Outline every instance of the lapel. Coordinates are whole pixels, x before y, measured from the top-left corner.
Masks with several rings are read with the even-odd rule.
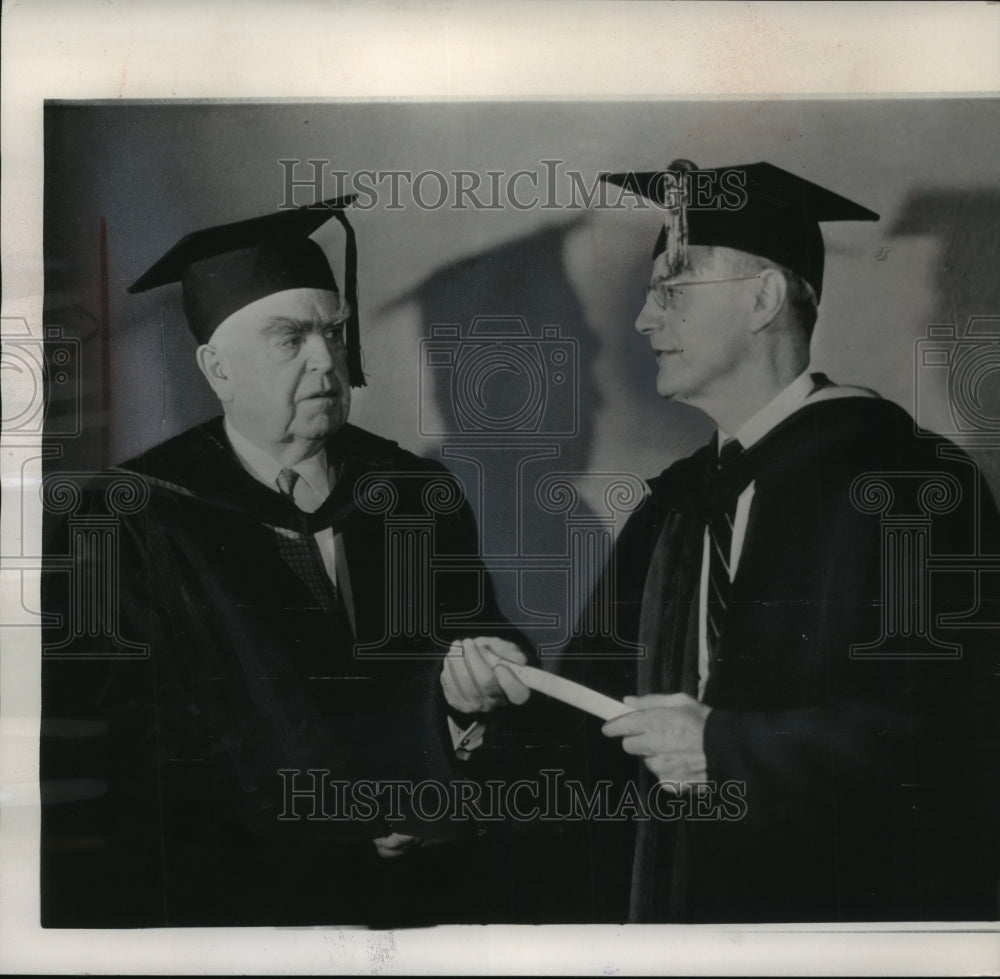
[[[366,473],[394,471],[394,461],[387,448],[391,446],[347,424],[329,440],[326,447],[335,467],[336,478],[333,491],[317,511],[311,514],[300,511],[293,502],[260,482],[247,472],[234,453],[225,435],[221,416],[184,433],[120,467],[141,475],[156,489],[215,508],[260,524],[301,533],[314,533],[329,527],[338,532],[359,513],[353,494],[358,481]]]
[[[211,511],[198,519],[233,518],[254,526],[248,530],[265,527],[311,535],[328,527],[341,535],[360,638],[368,637],[370,623],[382,624],[385,613],[385,519],[381,513],[366,513],[355,501],[355,492],[363,476],[382,472],[388,477],[400,470],[399,456],[393,444],[349,425],[345,426],[328,441],[326,448],[335,470],[334,489],[315,513],[303,513],[288,499],[258,481],[245,470],[226,439],[221,417],[190,430],[139,457],[122,467],[145,477],[154,491],[169,503],[187,501]]]

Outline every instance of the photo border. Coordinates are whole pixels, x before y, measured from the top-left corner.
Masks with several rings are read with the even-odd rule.
[[[849,3],[586,3],[304,2],[268,4],[255,0],[202,4],[117,0],[41,0],[23,4],[3,3],[2,132],[3,317],[22,317],[40,333],[42,317],[42,112],[45,99],[282,101],[683,99],[993,97],[1000,88],[1000,6],[995,4]],[[0,967],[5,972],[273,972],[637,974],[737,972],[810,973],[971,973],[996,969],[996,929],[964,926],[740,927],[637,926],[445,927],[389,932],[330,928],[58,932],[39,928],[37,883],[24,890],[24,853],[10,851],[23,832],[37,844],[38,636],[6,631],[0,669],[0,783],[4,811],[0,820]],[[5,506],[0,554],[39,552],[41,539],[21,541]],[[8,470],[4,451],[3,492],[19,492],[21,473]]]

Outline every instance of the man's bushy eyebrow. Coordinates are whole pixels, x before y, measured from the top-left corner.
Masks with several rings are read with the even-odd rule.
[[[271,317],[265,326],[263,332],[268,336],[283,332],[308,330],[317,324],[320,328],[342,326],[349,320],[350,310],[349,305],[345,303],[335,316],[317,321],[310,319],[299,319],[294,317],[280,316]]]
[[[274,317],[269,319],[264,328],[265,333],[273,333],[290,329],[301,329],[307,326],[306,322],[288,317]]]

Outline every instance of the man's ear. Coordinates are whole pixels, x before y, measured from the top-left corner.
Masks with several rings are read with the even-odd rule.
[[[198,366],[220,401],[225,402],[231,400],[231,386],[226,369],[225,362],[218,349],[214,345],[204,344],[197,347],[196,356]]]
[[[758,273],[753,307],[751,315],[751,331],[755,333],[767,328],[776,318],[784,306],[788,288],[786,278],[779,270],[772,268],[764,268]]]

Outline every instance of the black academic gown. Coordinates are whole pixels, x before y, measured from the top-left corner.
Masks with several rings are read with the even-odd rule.
[[[880,399],[849,397],[816,402],[800,409],[717,477],[714,442],[650,481],[651,494],[622,529],[611,565],[620,637],[646,645],[645,656],[613,661],[579,658],[602,653],[581,640],[569,648],[561,669],[612,694],[698,692],[698,580],[706,518],[755,481],[755,495],[721,640],[703,699],[712,709],[704,734],[708,781],[731,786],[728,805],[707,805],[700,817],[599,826],[606,838],[597,854],[592,839],[582,853],[596,883],[592,905],[599,920],[710,922],[977,919],[997,916],[997,716],[1000,711],[998,574],[935,570],[929,591],[905,603],[904,615],[927,609],[938,638],[961,646],[961,655],[925,659],[926,643],[880,650],[855,648],[879,639],[882,629],[884,549],[880,489],[854,482],[864,474],[886,473],[896,495],[890,517],[921,511],[914,486],[938,475],[938,508],[927,524],[929,553],[974,568],[977,534],[981,553],[1000,555],[1000,526],[992,498],[969,459],[943,439],[915,435],[913,421],[899,407]],[[632,780],[644,795],[655,781],[646,769],[599,735],[599,721],[576,719],[587,776]],[[937,616],[975,611],[981,627],[945,628]],[[897,622],[897,632],[921,631]]]
[[[311,768],[339,781],[448,779],[457,773],[439,682],[441,645],[431,641],[431,623],[412,596],[399,608],[400,581],[386,564],[389,521],[409,520],[413,546],[454,560],[440,575],[435,613],[466,615],[466,623],[440,629],[439,640],[474,631],[473,622],[499,619],[477,555],[477,533],[470,509],[442,467],[350,425],[343,427],[326,447],[338,473],[334,492],[318,512],[307,515],[248,475],[232,453],[218,419],[184,433],[84,487],[69,520],[48,518],[46,554],[74,554],[71,574],[56,560],[46,570],[43,600],[51,623],[44,636],[41,760],[42,803],[42,922],[49,926],[229,925],[404,922],[433,914],[434,885],[426,881],[413,915],[399,905],[407,860],[380,861],[371,840],[397,831],[435,838],[462,835],[461,826],[401,823],[363,809],[355,819],[310,819],[311,799],[293,800],[294,819],[289,819],[284,770],[293,771],[296,789],[312,786]],[[287,558],[287,539],[328,526],[341,533],[355,615],[356,638],[341,606],[316,591]],[[115,544],[108,550],[100,519],[110,515]],[[433,536],[426,530],[428,506],[439,511]],[[354,655],[355,642],[374,644],[368,656]],[[378,475],[361,504],[356,489]],[[319,807],[319,817],[337,809],[336,799]],[[49,497],[64,499],[54,478]],[[86,588],[104,579],[90,602]]]

